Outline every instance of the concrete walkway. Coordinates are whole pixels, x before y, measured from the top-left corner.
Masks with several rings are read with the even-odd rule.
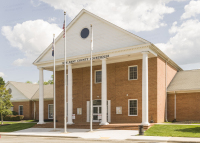
[[[30,129],[26,129],[14,132],[8,133],[0,133],[2,137],[3,136],[7,135],[12,136],[29,136],[48,137],[57,137],[76,138],[92,139],[99,140],[124,140],[143,141],[148,141],[165,142],[169,142],[167,141],[174,142],[200,142],[200,138],[195,138],[175,137],[168,137],[148,136],[138,136],[138,131],[134,130],[105,130],[97,129],[92,132],[89,132],[89,129],[68,129],[68,133],[62,133],[65,131],[61,128],[59,128],[55,131],[54,132],[53,128],[28,128]]]

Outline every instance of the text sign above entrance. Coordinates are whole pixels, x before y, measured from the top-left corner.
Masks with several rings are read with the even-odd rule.
[[[84,59],[80,59],[69,61],[67,61],[66,64],[77,63],[75,62],[89,61],[91,60],[91,58],[82,58]],[[104,55],[100,56],[93,57],[92,56],[92,60],[101,59],[107,58],[110,56],[108,55]],[[64,62],[61,63],[64,64]]]

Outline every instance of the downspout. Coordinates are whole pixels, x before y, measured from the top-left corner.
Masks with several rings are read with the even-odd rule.
[[[174,121],[172,122],[176,122],[176,92],[174,90],[174,95],[175,93],[174,98]]]
[[[35,100],[34,103],[34,120],[36,120],[35,115],[36,110],[35,109]]]
[[[169,60],[169,58],[166,62],[165,67],[165,82],[166,88],[166,92],[165,95],[166,93],[165,98],[165,122],[168,122],[167,115],[167,64]]]

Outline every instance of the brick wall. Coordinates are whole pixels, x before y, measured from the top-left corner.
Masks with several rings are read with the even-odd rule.
[[[176,117],[177,121],[186,121],[191,120],[196,121],[200,121],[200,108],[199,104],[200,100],[200,93],[180,93],[176,94]],[[171,121],[174,119],[174,94],[168,94],[168,120]]]
[[[159,57],[157,59],[157,90],[157,114],[158,114],[157,118],[157,122],[164,122],[165,120],[165,112],[166,106],[165,108],[166,102],[166,77],[165,79],[166,73],[166,62],[164,61]],[[172,67],[172,66],[168,64],[167,67],[167,87],[172,80],[177,72],[177,70]]]
[[[23,105],[23,111],[24,119],[31,119],[32,107],[31,109],[32,104],[31,101],[25,101],[23,102],[12,102],[13,106],[13,111],[15,111],[19,113],[19,105]]]
[[[53,100],[44,100],[44,119],[48,119],[48,104],[53,104]],[[36,120],[39,120],[39,101],[35,101],[36,109],[36,114],[35,117],[36,115]],[[34,107],[33,109],[34,105],[34,100],[32,103],[33,107],[32,105],[32,120],[34,116]]]

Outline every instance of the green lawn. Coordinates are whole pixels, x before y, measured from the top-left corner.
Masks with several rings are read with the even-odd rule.
[[[11,132],[20,130],[29,128],[33,127],[36,123],[27,123],[13,122],[4,122],[4,124],[9,124],[11,125],[0,126],[0,132]]]
[[[155,125],[153,126],[145,132],[145,135],[148,136],[164,136],[181,137],[200,137],[200,125]]]

